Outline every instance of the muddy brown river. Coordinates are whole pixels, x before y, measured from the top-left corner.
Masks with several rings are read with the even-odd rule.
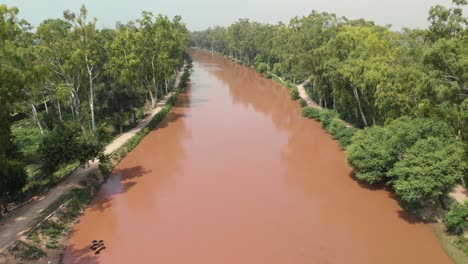
[[[303,118],[298,103],[290,100],[287,89],[270,80],[265,79],[251,70],[220,57],[199,51],[191,51],[194,62],[191,87],[183,93],[170,113],[118,166],[84,213],[71,233],[63,263],[115,263],[208,264],[264,264],[375,263],[451,263],[429,227],[401,210],[389,192],[382,189],[360,186],[353,178],[344,153],[333,138],[324,132],[316,121]],[[90,249],[91,241],[103,239],[106,247],[98,256]]]

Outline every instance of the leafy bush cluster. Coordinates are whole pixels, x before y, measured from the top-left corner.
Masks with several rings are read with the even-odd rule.
[[[307,118],[312,118],[316,119],[318,118],[320,114],[320,110],[314,107],[307,106],[302,108],[302,115]]]
[[[290,98],[293,100],[298,100],[300,98],[298,88],[295,86],[294,86],[290,88]]]
[[[435,202],[439,200],[444,206],[443,199],[452,189],[463,176],[467,165],[464,156],[464,150],[460,142],[453,138],[451,129],[448,125],[441,121],[425,118],[419,118],[401,117],[384,126],[377,126],[366,128],[356,133],[351,144],[347,149],[348,163],[353,167],[358,179],[371,184],[384,181],[391,185],[404,204],[413,207]]]
[[[468,201],[463,202],[465,203],[461,203],[455,202],[450,208],[450,210],[445,213],[444,218],[443,220],[448,231],[452,232],[456,234],[460,234],[465,230],[468,228]]]
[[[103,146],[94,140],[88,140],[81,132],[77,126],[69,124],[65,125],[58,125],[55,129],[44,136],[38,150],[42,163],[42,169],[45,175],[52,175],[60,166],[77,161],[84,165],[88,160],[96,159],[103,149]]]
[[[304,99],[300,98],[299,101],[300,107],[302,108],[307,106],[307,103]]]
[[[259,63],[257,67],[256,65],[256,70],[258,73],[265,74],[268,70],[268,65],[266,63],[262,62],[263,63]]]
[[[313,107],[307,106],[302,108],[302,115],[307,118],[311,118],[316,119],[320,122],[322,126],[329,134],[333,135],[334,139],[337,139],[343,148],[349,145],[353,136],[359,129],[352,127],[347,127],[345,123],[338,117],[338,113],[336,111],[327,109],[323,110],[318,110],[320,109]]]

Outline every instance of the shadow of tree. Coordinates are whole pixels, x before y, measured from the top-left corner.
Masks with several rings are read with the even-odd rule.
[[[423,221],[423,219],[419,216],[416,214],[403,209],[398,211],[398,216],[402,219],[411,224],[414,224],[427,223],[427,221]]]
[[[355,172],[353,171],[351,171],[349,175],[349,177],[355,181],[359,186],[368,190],[375,191],[384,190],[389,192],[389,196],[392,196],[391,191],[392,191],[390,186],[389,186],[383,182],[372,184],[367,183],[362,181],[357,178]]]
[[[99,256],[94,253],[88,246],[80,249],[78,249],[74,246],[70,246],[67,250],[67,254],[65,254],[63,258],[59,263],[68,264],[98,264],[99,262]]]
[[[89,205],[89,210],[94,211],[103,211],[111,206],[111,201],[115,195],[127,192],[131,188],[136,185],[136,181],[131,180],[143,176],[151,172],[151,170],[147,170],[140,166],[136,166],[128,168],[118,169],[113,172],[109,178],[101,188],[101,192],[98,192],[93,202]]]

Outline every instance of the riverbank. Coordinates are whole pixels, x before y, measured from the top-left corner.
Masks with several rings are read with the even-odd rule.
[[[268,79],[272,78],[278,83],[286,88],[291,90],[297,87],[299,96],[302,100],[301,107],[303,107],[303,113],[304,117],[316,119],[321,124],[323,129],[328,133],[332,135],[334,139],[338,140],[343,148],[350,144],[353,134],[359,130],[353,127],[348,123],[338,118],[338,114],[332,110],[327,109],[323,109],[315,102],[310,98],[304,86],[305,82],[296,86],[278,76],[275,75],[270,72],[266,72],[263,76]],[[442,221],[443,215],[445,211],[438,207],[436,208],[426,208],[415,213],[423,221],[431,225],[433,231],[447,255],[456,263],[464,263],[468,262],[468,256],[466,253],[468,245],[463,237],[466,237],[466,233],[459,236],[453,235],[447,232]],[[463,187],[458,186],[451,195],[453,199],[461,203],[466,200],[466,194]],[[235,63],[253,68],[252,66],[245,63],[234,58],[214,52],[213,53],[229,59]],[[341,123],[346,125],[344,127],[338,124]],[[294,101],[294,96],[290,96]]]
[[[25,206],[13,216],[7,219],[0,227],[0,251],[6,258],[15,262],[30,263],[36,263],[43,260],[58,263],[66,242],[68,233],[76,222],[80,214],[109,175],[114,165],[139,143],[141,139],[155,127],[157,123],[163,119],[176,101],[179,94],[185,87],[189,77],[190,63],[183,67],[177,78],[175,91],[167,95],[138,126],[122,135],[106,147],[104,152],[109,158],[100,162],[94,160],[84,168],[78,168],[66,179],[36,203]]]

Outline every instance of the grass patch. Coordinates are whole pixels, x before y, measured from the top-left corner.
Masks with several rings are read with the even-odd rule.
[[[17,241],[9,250],[10,253],[17,258],[24,260],[37,260],[41,258],[46,256],[46,253],[40,249],[35,246],[27,244],[22,241]]]
[[[463,264],[468,263],[468,257],[467,253],[467,248],[466,237],[465,239],[455,236],[449,235],[445,230],[445,226],[441,223],[432,224],[433,231],[436,236],[440,242],[443,248],[446,253],[451,259],[455,264]],[[457,242],[455,242],[458,241],[458,245]]]

